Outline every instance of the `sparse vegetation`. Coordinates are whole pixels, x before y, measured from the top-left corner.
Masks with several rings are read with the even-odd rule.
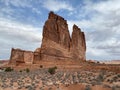
[[[55,67],[49,68],[48,71],[50,74],[55,74],[55,72],[57,68],[56,65]]]
[[[100,64],[99,60],[98,62],[97,60],[97,64]]]
[[[104,75],[100,73],[97,78],[98,81],[101,82],[104,80]]]
[[[91,90],[91,87],[88,85],[87,84],[85,90]]]
[[[21,72],[22,72],[22,70],[18,71]]]
[[[30,71],[27,67],[26,70],[27,73],[30,72]]]
[[[56,69],[57,69],[57,66],[53,67]]]
[[[6,67],[8,68],[5,68],[5,72],[10,72],[14,70],[10,67]]]
[[[116,75],[120,78],[120,74]]]

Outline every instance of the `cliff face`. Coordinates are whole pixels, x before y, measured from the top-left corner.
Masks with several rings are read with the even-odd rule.
[[[50,12],[48,18],[48,19],[45,23],[44,27],[43,28],[43,37],[41,47],[36,49],[34,52],[28,53],[27,52],[27,51],[15,49],[12,49],[11,54],[10,63],[14,63],[19,61],[27,63],[28,59],[32,62],[30,63],[36,63],[42,60],[85,60],[86,47],[84,31],[83,33],[78,26],[74,25],[73,24],[73,28],[72,37],[70,37],[67,21],[62,17],[53,13],[54,12]],[[29,55],[29,59],[28,57]]]
[[[57,15],[52,12],[50,12],[49,15],[48,19],[45,23],[44,27],[43,28],[43,36],[41,48],[41,53],[43,58],[42,58],[43,60],[45,56],[45,60],[46,59],[48,55],[48,59],[52,59],[55,58],[56,60],[57,56],[60,60],[60,57],[67,57],[65,58],[70,57],[66,54],[69,54],[68,50],[69,52],[70,42],[70,37],[68,29],[68,26],[66,20],[60,16]]]
[[[11,52],[10,63],[12,64],[16,64],[17,61],[22,61],[20,62],[24,63],[24,51],[19,49],[16,49],[12,48]]]
[[[32,64],[33,60],[33,52],[31,51],[27,51],[19,49],[16,49],[12,48],[11,53],[10,62],[8,63],[13,64],[17,64],[15,65],[23,63],[21,64],[25,63],[28,64]]]
[[[57,15],[52,12],[50,12],[48,18],[48,19],[45,23],[43,30],[43,37],[42,41],[41,50],[42,56],[44,56],[43,58],[42,58],[43,60],[45,56],[45,58],[45,59],[50,59],[49,57],[47,58],[46,57],[48,56],[55,57],[57,57],[54,59],[60,59],[60,57],[64,58],[65,59],[72,59],[70,58],[77,60],[85,60],[85,56],[86,48],[84,32],[81,31],[80,28],[78,28],[75,24],[73,27],[73,31],[71,39],[70,36],[68,28],[67,21],[63,18],[62,17]],[[54,58],[50,58],[52,59]]]
[[[82,32],[80,28],[77,27],[79,26],[73,25],[73,29],[71,41],[71,45],[70,50],[73,54],[74,59],[78,59],[85,60],[86,59],[85,55],[86,49],[86,45],[84,32]]]
[[[42,49],[43,47],[47,47],[50,45],[46,44],[46,40],[54,41],[57,45],[58,44],[63,47],[67,49],[69,49],[70,45],[70,37],[68,29],[68,26],[66,20],[65,21],[63,17],[62,19],[62,17],[57,15],[52,12],[50,12],[49,15],[48,19],[45,23],[44,27],[43,28],[43,34],[42,45]],[[52,43],[51,41],[50,43]]]

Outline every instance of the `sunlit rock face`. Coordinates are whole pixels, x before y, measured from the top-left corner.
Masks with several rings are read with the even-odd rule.
[[[54,12],[50,12],[48,18],[48,19],[45,23],[43,30],[43,36],[41,49],[42,59],[70,59],[79,60],[83,60],[87,59],[85,57],[86,48],[85,37],[84,32],[81,31],[80,28],[79,28],[75,25],[73,25],[73,29],[72,36],[71,38],[69,33],[67,21],[62,17],[53,13]],[[48,57],[50,58],[47,58]]]
[[[25,63],[28,64],[32,64],[33,62],[34,53],[32,51],[28,51],[19,49],[16,49],[12,48],[11,53],[10,62],[8,63],[13,64],[21,64]]]
[[[37,63],[42,60],[77,60],[84,61],[86,58],[86,44],[84,32],[82,32],[80,28],[76,25],[73,25],[73,30],[72,35],[70,38],[67,21],[62,17],[56,14],[53,13],[55,12],[50,12],[48,16],[48,18],[45,23],[43,27],[43,35],[41,47],[36,49],[34,52],[27,51],[19,49],[13,49],[11,50],[11,54],[10,63],[14,63],[18,62],[25,63]]]

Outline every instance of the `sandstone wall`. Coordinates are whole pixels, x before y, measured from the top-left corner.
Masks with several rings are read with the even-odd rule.
[[[33,64],[34,54],[33,52],[29,51],[25,51],[24,54],[24,62],[27,64]]]
[[[73,29],[71,41],[71,45],[70,50],[73,54],[74,59],[78,59],[85,60],[86,58],[85,54],[86,52],[86,48],[85,37],[84,32],[82,32],[80,28],[77,27],[79,26],[73,25]]]
[[[28,64],[32,64],[33,62],[34,57],[34,53],[31,51],[27,51],[19,49],[16,49],[12,48],[11,53],[10,62],[8,63],[13,64],[17,64],[21,63]]]
[[[85,60],[86,58],[85,59],[86,48],[85,37],[84,32],[81,31],[80,28],[78,28],[75,24],[73,27],[72,37],[71,38],[69,33],[68,26],[68,25],[66,20],[60,16],[55,14],[52,12],[50,12],[48,18],[48,19],[45,23],[45,24],[43,28],[43,36],[41,48],[41,59],[43,60],[50,59],[48,60],[54,59],[52,60],[58,59],[58,61],[61,57],[62,59],[66,59],[70,60],[68,59],[81,60]]]
[[[24,63],[24,51],[19,49],[15,49],[13,47],[11,51],[10,64],[16,64],[16,61],[20,61]]]
[[[34,52],[34,58],[33,63],[36,64],[34,63],[39,63],[41,59],[41,48],[37,48]]]
[[[18,63],[34,64],[38,64],[39,62],[47,60],[47,61],[50,60],[50,61],[61,60],[66,61],[73,60],[77,61],[75,60],[81,61],[86,60],[86,44],[84,32],[82,32],[80,28],[78,26],[74,25],[73,26],[73,30],[72,35],[70,38],[67,21],[62,17],[58,15],[53,13],[54,12],[50,12],[48,18],[48,19],[45,23],[43,29],[43,36],[42,40],[41,47],[37,48],[34,52],[30,51],[28,51],[17,49],[12,49],[11,52],[10,63],[14,63],[13,64],[17,62]]]

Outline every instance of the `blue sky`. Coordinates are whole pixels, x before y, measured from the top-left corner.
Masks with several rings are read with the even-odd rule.
[[[87,45],[87,50],[86,55],[87,59],[106,60],[111,60],[120,59],[120,29],[120,0],[0,0],[0,59],[9,59],[10,55],[10,51],[12,47],[15,48],[19,48],[27,50],[31,50],[34,51],[38,46],[39,48],[41,43],[42,37],[42,29],[44,24],[47,19],[49,11],[53,11],[57,14],[63,17],[67,20],[69,27],[70,34],[72,32],[72,28],[73,24],[77,25],[85,32]]]

